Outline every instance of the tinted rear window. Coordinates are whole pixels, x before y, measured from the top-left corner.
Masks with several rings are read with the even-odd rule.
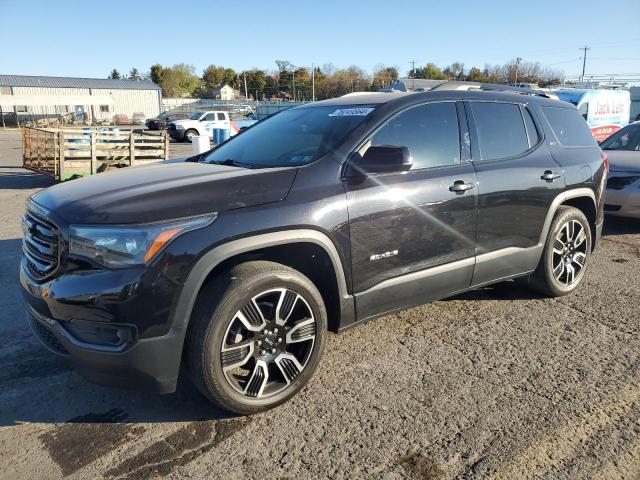
[[[523,153],[530,147],[519,105],[504,103],[471,102],[471,106],[477,132],[480,151],[482,160],[496,159],[515,156]]]
[[[585,121],[577,110],[569,108],[543,107],[544,113],[555,135],[560,143],[564,146],[574,147],[581,146],[587,146],[591,147],[597,145]]]

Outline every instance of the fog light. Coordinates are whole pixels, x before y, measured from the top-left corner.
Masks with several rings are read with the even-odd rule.
[[[136,330],[134,326],[127,325],[107,324],[96,322],[80,320],[71,320],[73,321],[63,323],[63,327],[77,340],[84,343],[96,345],[118,347],[134,342]]]

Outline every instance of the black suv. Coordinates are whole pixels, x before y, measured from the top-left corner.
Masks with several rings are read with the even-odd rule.
[[[71,358],[80,373],[99,383],[147,388],[159,392],[173,392],[182,370],[209,399],[228,410],[248,415],[280,404],[300,390],[318,366],[328,330],[339,331],[388,313],[515,277],[550,296],[566,295],[578,287],[599,238],[603,220],[603,193],[608,165],[583,119],[572,104],[531,95],[490,91],[441,90],[422,93],[358,94],[289,109],[253,126],[210,152],[183,162],[132,168],[53,186],[30,197],[24,219],[24,249],[20,277],[30,323],[45,347]]]
[[[158,117],[147,119],[145,123],[146,127],[150,130],[165,130],[167,127],[167,125],[174,121],[188,118],[189,116],[183,113],[171,113],[167,111],[163,111]]]

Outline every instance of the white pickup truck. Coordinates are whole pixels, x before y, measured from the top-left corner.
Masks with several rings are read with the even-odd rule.
[[[187,119],[173,121],[166,127],[169,134],[174,140],[181,141],[185,140],[191,142],[193,137],[197,135],[207,135],[213,138],[213,129],[225,129],[229,130],[231,136],[237,133],[232,126],[228,112],[222,111],[207,111],[203,112],[195,112]]]

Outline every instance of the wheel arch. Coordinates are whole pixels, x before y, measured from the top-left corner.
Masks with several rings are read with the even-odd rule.
[[[540,238],[539,245],[544,245],[552,222],[559,206],[571,206],[576,208],[583,212],[587,218],[589,222],[592,238],[595,238],[596,232],[596,220],[597,214],[596,199],[594,191],[589,188],[577,188],[564,191],[556,197],[552,203],[547,215]],[[596,243],[592,242],[592,249]]]
[[[313,230],[302,229],[275,232],[247,237],[229,242],[216,247],[202,256],[189,273],[181,292],[174,313],[174,324],[184,327],[188,325],[198,294],[206,284],[214,279],[221,271],[241,262],[260,259],[278,262],[300,271],[314,283],[323,297],[329,319],[329,330],[336,331],[347,323],[352,323],[355,315],[353,297],[348,293],[345,274],[341,259],[332,241],[323,233]]]

